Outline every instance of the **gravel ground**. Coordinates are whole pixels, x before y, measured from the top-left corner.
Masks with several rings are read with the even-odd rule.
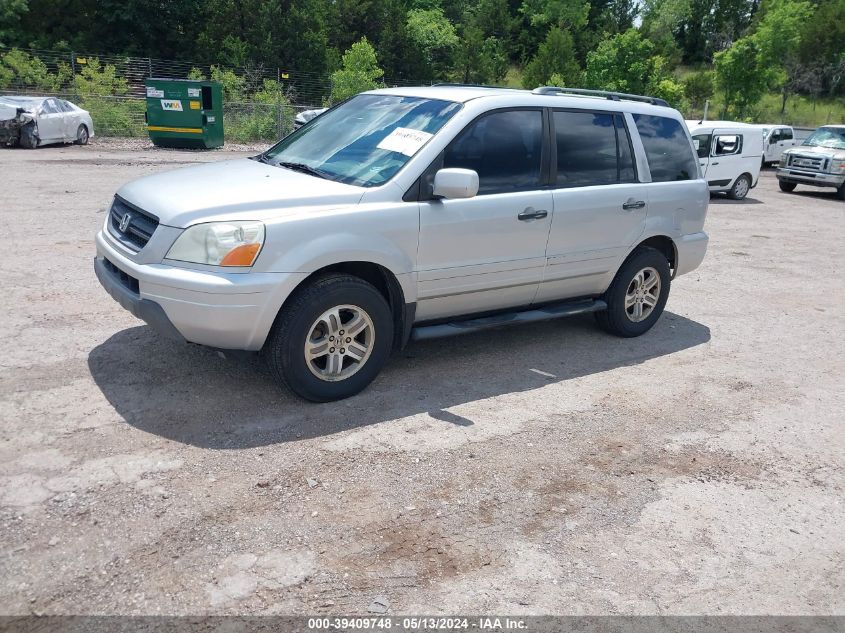
[[[587,317],[411,345],[364,394],[336,404],[308,405],[277,387],[255,359],[228,359],[202,347],[172,346],[123,310],[99,287],[92,270],[93,240],[113,191],[128,179],[179,165],[246,154],[225,150],[210,152],[160,151],[139,142],[107,142],[87,146],[0,151],[0,212],[12,240],[1,281],[9,308],[0,325],[0,612],[8,614],[266,614],[365,613],[376,598],[388,602],[390,613],[633,614],[844,614],[845,442],[843,245],[845,205],[830,192],[780,193],[770,170],[743,204],[714,199],[707,223],[712,245],[702,268],[674,283],[666,314],[648,335],[627,341],[601,334]]]

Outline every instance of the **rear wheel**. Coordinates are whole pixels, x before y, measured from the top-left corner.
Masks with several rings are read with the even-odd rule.
[[[349,397],[363,390],[377,375],[388,359],[393,341],[393,322],[390,308],[384,297],[370,284],[356,277],[336,273],[318,279],[295,293],[282,309],[264,348],[264,355],[274,376],[303,398],[317,402],[325,402]]]
[[[782,180],[779,180],[779,186],[782,191],[787,192],[793,192],[797,186],[796,183],[786,181]]]
[[[634,337],[644,334],[656,323],[663,311],[669,294],[671,280],[669,264],[665,256],[654,248],[640,247],[626,261],[620,269],[604,296],[608,309],[596,313],[596,320],[602,328],[612,334],[623,337]]]
[[[89,133],[87,128],[84,124],[80,125],[77,131],[76,139],[75,143],[81,145],[87,145],[89,140]]]
[[[750,189],[751,182],[750,177],[746,174],[741,174],[736,180],[731,188],[728,192],[728,198],[735,200],[741,200],[745,198]]]

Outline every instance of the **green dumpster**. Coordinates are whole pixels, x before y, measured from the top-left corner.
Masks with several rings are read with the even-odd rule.
[[[156,146],[182,148],[214,148],[224,145],[222,87],[219,82],[152,78],[145,81],[146,91],[146,120],[149,137]]]

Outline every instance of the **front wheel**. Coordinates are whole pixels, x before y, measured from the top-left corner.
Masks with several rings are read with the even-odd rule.
[[[669,264],[665,256],[657,250],[647,247],[639,247],[626,261],[620,269],[604,296],[608,309],[595,313],[598,324],[609,333],[623,337],[635,337],[644,334],[656,323],[663,311],[669,294],[671,280]]]
[[[788,193],[794,191],[797,185],[795,183],[782,180],[779,180],[779,188],[783,191]]]
[[[349,397],[361,391],[377,376],[390,354],[393,338],[393,319],[388,303],[375,287],[359,278],[347,275],[333,274],[321,278],[298,290],[283,307],[264,348],[264,354],[273,375],[301,397],[316,402],[325,402]]]
[[[843,183],[837,190],[838,197],[843,200],[845,200],[845,183]]]
[[[738,177],[731,188],[728,193],[728,197],[733,200],[743,200],[749,192],[751,183],[750,178],[744,174]]]
[[[36,131],[35,123],[30,123],[21,128],[20,133],[19,142],[20,146],[29,149],[34,149],[39,145],[39,140]]]

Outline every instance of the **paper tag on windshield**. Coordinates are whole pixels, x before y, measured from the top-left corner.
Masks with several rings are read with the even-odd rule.
[[[399,127],[394,130],[377,144],[377,148],[401,153],[407,156],[413,156],[433,135],[429,133],[412,129]]]

